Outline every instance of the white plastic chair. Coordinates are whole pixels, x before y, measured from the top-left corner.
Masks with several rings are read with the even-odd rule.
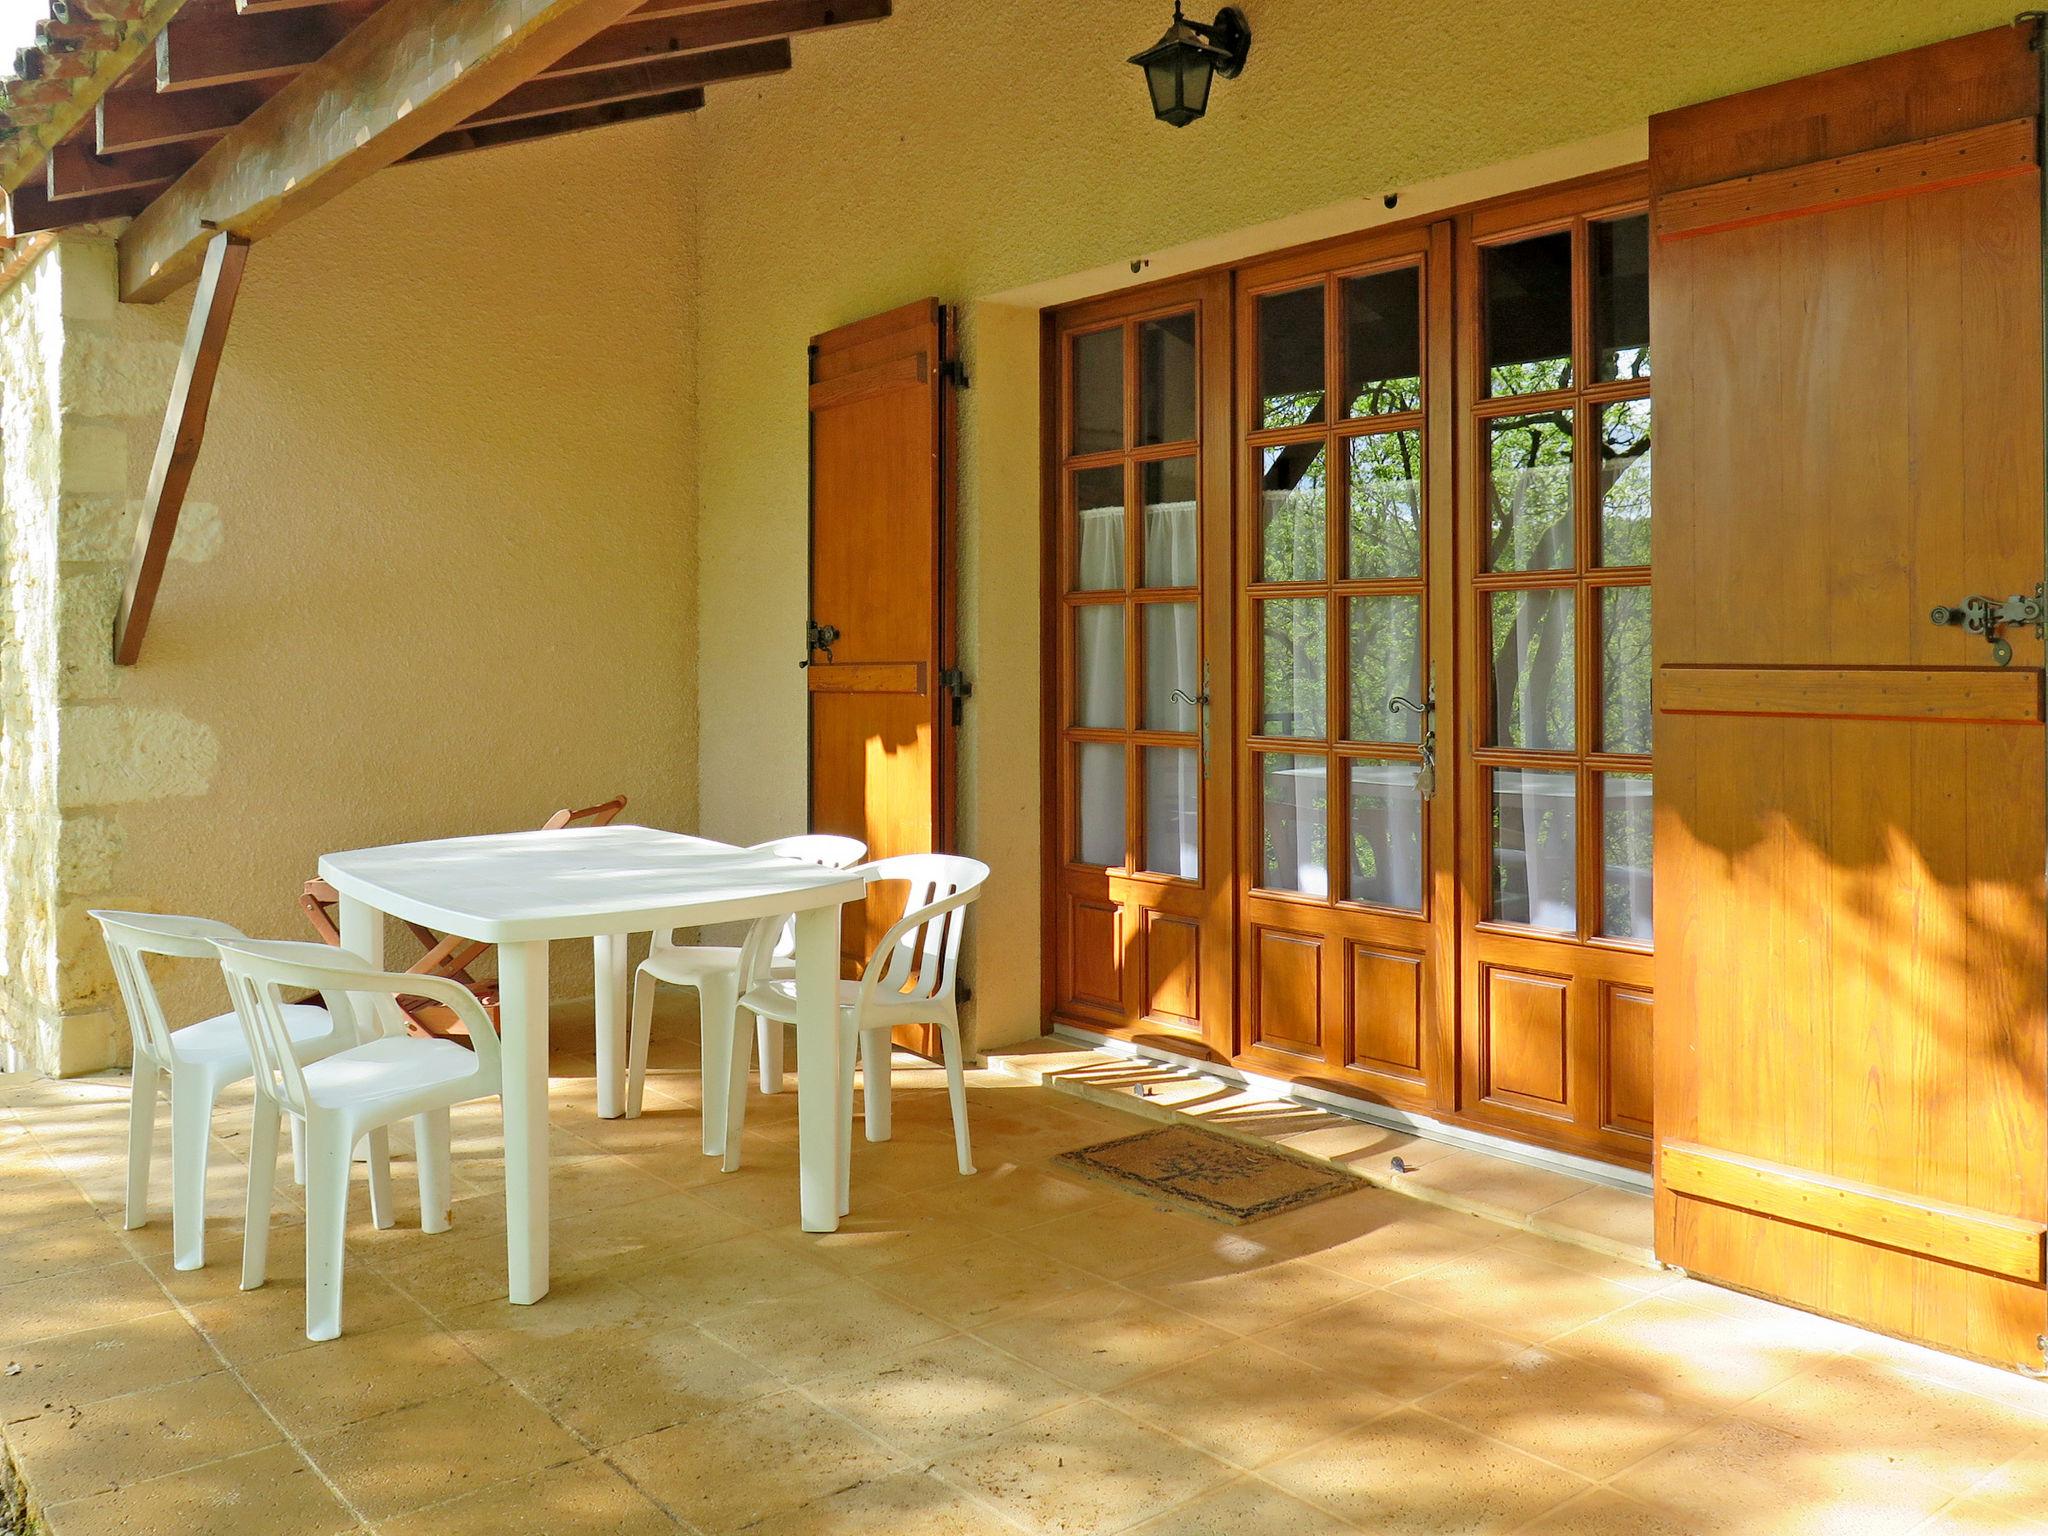
[[[966,905],[974,901],[990,870],[976,859],[944,854],[912,854],[879,860],[862,867],[870,883],[908,885],[904,914],[882,937],[859,980],[837,982],[842,1033],[839,1134],[840,1210],[850,1211],[850,1152],[856,1048],[867,1079],[869,1105],[886,1104],[892,1063],[891,1031],[903,1025],[934,1025],[940,1030],[960,1174],[973,1174],[955,986]],[[797,1003],[795,980],[771,975],[756,979],[742,995],[740,1006],[765,1020],[794,1023]],[[728,1100],[724,1169],[738,1169],[746,1100],[742,1090]],[[889,1139],[886,1113],[869,1117],[867,1132],[871,1142]],[[743,1086],[743,1075],[736,1070],[732,1078]]]
[[[450,1107],[501,1093],[500,1043],[488,1015],[467,986],[449,978],[371,970],[356,956],[319,943],[219,940],[216,951],[257,1062],[257,1107],[251,1148],[242,1289],[264,1284],[280,1114],[290,1114],[305,1125],[307,1338],[329,1340],[341,1332],[343,1249],[351,1160],[356,1143],[403,1119],[413,1120],[423,1232],[447,1231],[450,1199]],[[290,1025],[281,990],[316,989],[338,1018],[355,1015],[352,995],[425,997],[449,1007],[467,1027],[471,1050],[448,1040],[372,1031],[362,1043],[302,1065],[290,1049]]]
[[[147,966],[148,955],[215,962],[215,942],[244,937],[229,924],[196,917],[95,910],[89,914],[101,927],[131,1031],[133,1064],[124,1227],[133,1230],[146,1224],[157,1102],[167,1085],[171,1102],[173,1263],[177,1270],[196,1270],[204,1265],[205,1187],[213,1112],[222,1090],[255,1074],[246,1036],[233,1010],[171,1029]],[[292,1054],[301,1061],[330,1055],[356,1042],[347,1020],[310,1005],[288,1005],[282,1014]],[[382,1142],[372,1148],[372,1188],[379,1213],[389,1213],[388,1168]]]
[[[699,996],[701,1081],[704,1095],[703,1150],[706,1155],[721,1155],[725,1144],[725,1084],[737,1080],[744,1092],[746,1042],[736,1013],[743,946],[679,946],[671,933],[655,933],[649,955],[635,973],[629,1050],[626,1116],[637,1117],[642,1110],[655,988],[660,982],[693,988]],[[866,845],[853,837],[808,833],[753,845],[748,851],[790,858],[832,869],[849,869],[866,856]],[[762,1092],[779,1092],[783,1083],[784,1026],[762,1019],[757,1022]],[[776,919],[771,973],[789,975],[794,973],[794,924],[792,919]],[[735,1056],[743,1065],[732,1068]]]

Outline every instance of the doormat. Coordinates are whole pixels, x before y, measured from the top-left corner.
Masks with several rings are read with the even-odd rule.
[[[1252,1144],[1195,1127],[1173,1125],[1058,1154],[1054,1160],[1089,1177],[1113,1184],[1129,1193],[1161,1199],[1193,1214],[1232,1224],[1247,1224],[1361,1188],[1368,1182],[1358,1175],[1274,1147]]]

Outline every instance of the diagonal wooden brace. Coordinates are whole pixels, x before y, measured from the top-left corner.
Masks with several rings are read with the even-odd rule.
[[[232,317],[250,241],[224,230],[215,232],[208,243],[188,325],[115,623],[114,652],[116,664],[132,665],[138,658],[204,434],[221,355]]]

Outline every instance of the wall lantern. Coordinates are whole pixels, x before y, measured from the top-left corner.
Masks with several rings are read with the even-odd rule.
[[[1156,118],[1179,128],[1204,116],[1213,76],[1234,79],[1240,74],[1250,47],[1251,32],[1241,12],[1232,5],[1221,10],[1212,24],[1186,21],[1176,0],[1173,22],[1157,43],[1128,60],[1143,69]]]

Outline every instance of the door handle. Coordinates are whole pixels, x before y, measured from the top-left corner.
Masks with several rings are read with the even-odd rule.
[[[800,662],[800,670],[812,666],[815,654],[821,650],[827,663],[833,662],[832,648],[841,637],[841,631],[831,624],[820,625],[813,619],[807,621],[806,629],[807,635],[806,658]]]
[[[1205,781],[1210,777],[1210,747],[1211,694],[1208,663],[1204,661],[1202,692],[1198,695],[1191,695],[1177,685],[1171,689],[1170,696],[1173,701],[1192,707],[1198,707],[1200,711],[1199,733],[1202,764],[1202,776]]]
[[[2048,588],[2037,582],[2033,595],[2015,594],[2003,600],[1975,595],[1965,598],[1959,606],[1936,606],[1930,613],[1931,622],[1937,626],[1961,627],[1970,633],[1984,636],[1990,643],[1994,662],[2000,666],[2009,665],[2013,649],[2002,633],[2006,627],[2032,624],[2037,638],[2042,637],[2048,607],[2043,604]]]
[[[1432,661],[1424,702],[1418,703],[1399,694],[1390,698],[1388,705],[1390,715],[1397,716],[1405,710],[1418,716],[1421,724],[1420,747],[1420,766],[1415,776],[1415,786],[1420,799],[1426,802],[1433,799],[1436,789],[1436,729],[1435,725],[1436,697],[1435,665]]]

